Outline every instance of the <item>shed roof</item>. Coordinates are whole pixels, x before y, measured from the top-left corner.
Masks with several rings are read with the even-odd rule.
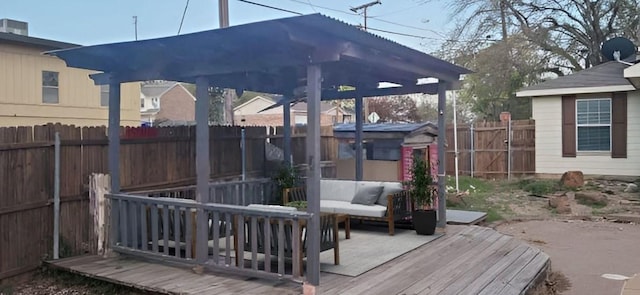
[[[546,95],[569,94],[567,91],[574,93],[581,93],[580,88],[590,91],[598,92],[597,88],[607,91],[619,91],[623,89],[633,90],[634,89],[629,80],[625,79],[624,74],[624,70],[630,66],[613,60],[572,74],[543,82],[535,85],[524,88],[517,92],[517,96],[540,96],[546,93]]]
[[[176,36],[146,40],[90,46],[47,52],[65,60],[69,66],[106,72],[92,76],[99,84],[107,84],[110,78],[120,82],[140,81],[158,79],[193,83],[197,77],[207,77],[215,86],[272,93],[287,93],[296,87],[306,85],[306,66],[312,63],[323,64],[323,89],[334,89],[340,85],[362,85],[373,89],[381,82],[390,82],[405,85],[415,85],[420,78],[434,77],[447,81],[457,81],[462,74],[470,73],[466,69],[361,30],[353,26],[319,14],[301,16],[271,20]],[[247,46],[249,40],[262,46]]]
[[[367,124],[363,124],[363,139],[367,140],[386,139],[400,139],[417,135],[427,135],[433,137],[437,137],[437,125],[430,122],[426,122],[422,123],[387,123]],[[354,139],[356,130],[354,122],[347,124],[341,124],[335,125],[333,129],[335,137],[341,139]]]

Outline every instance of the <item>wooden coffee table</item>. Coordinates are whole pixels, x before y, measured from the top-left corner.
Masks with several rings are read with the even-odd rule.
[[[339,226],[340,223],[344,223],[345,231],[345,235],[346,239],[350,239],[350,216],[347,214],[338,214],[340,213],[336,214],[336,220]]]

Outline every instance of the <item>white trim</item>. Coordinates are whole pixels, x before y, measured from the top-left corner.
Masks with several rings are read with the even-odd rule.
[[[612,131],[612,98],[601,97],[593,98],[580,98],[575,100],[575,120],[576,150],[576,154],[581,153],[611,153],[613,136]],[[578,102],[591,101],[593,100],[604,100],[609,101],[609,124],[578,124]],[[588,150],[580,151],[578,148],[578,139],[579,141],[578,134],[579,136],[578,129],[580,127],[609,127],[609,135],[610,139],[609,146],[609,150]]]
[[[627,68],[623,71],[625,79],[626,78],[640,78],[640,63],[633,66]]]
[[[580,94],[599,93],[612,92],[633,91],[637,89],[631,85],[616,85],[614,86],[603,86],[589,87],[567,88],[546,89],[536,90],[527,90],[516,92],[516,97],[524,97],[547,96],[559,95],[574,94]]]
[[[259,95],[242,104],[238,106],[233,109],[234,112],[241,109],[247,105],[250,104],[259,99],[264,100],[264,101],[272,104],[274,103],[273,100],[271,100],[262,96]]]

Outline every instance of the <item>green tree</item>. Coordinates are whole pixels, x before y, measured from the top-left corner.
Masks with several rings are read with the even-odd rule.
[[[379,116],[381,122],[416,122],[420,121],[420,117],[418,115],[418,111],[416,101],[407,96],[390,96],[392,97],[369,98],[368,100],[369,112],[376,112]]]
[[[211,87],[208,89],[209,97],[209,123],[219,125],[224,124],[224,89],[216,87]],[[183,83],[183,85],[195,98],[196,94],[196,89],[195,85],[191,84]]]

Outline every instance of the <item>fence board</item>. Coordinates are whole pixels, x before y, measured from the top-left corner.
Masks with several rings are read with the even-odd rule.
[[[487,178],[507,178],[509,153],[507,141],[508,137],[508,124],[501,122],[478,122],[472,126],[468,124],[461,124],[457,125],[459,175],[470,175]],[[512,121],[511,140],[511,168],[512,176],[521,176],[535,173],[535,125],[533,120]],[[446,162],[447,174],[451,175],[455,173],[455,149],[453,138],[454,134],[452,125],[448,125],[446,130],[447,146]]]

